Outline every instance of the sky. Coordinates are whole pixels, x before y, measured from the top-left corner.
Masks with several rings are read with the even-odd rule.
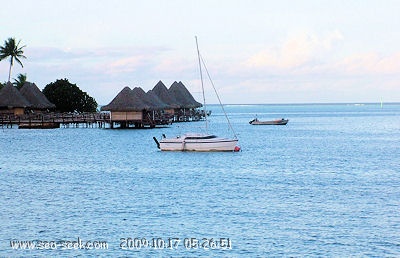
[[[22,60],[24,67],[14,64],[11,78],[16,78],[19,73],[27,74],[27,81],[33,82],[41,89],[51,82],[66,78],[96,99],[100,105],[108,104],[125,86],[142,88],[147,91],[153,88],[160,80],[168,87],[175,81],[182,81],[196,99],[201,102],[201,85],[195,37],[198,36],[199,48],[211,78],[223,103],[232,104],[381,102],[400,102],[400,0],[279,0],[145,0],[67,0],[21,0],[7,1],[0,10],[0,45],[11,36],[21,41],[26,59]],[[206,74],[204,83],[207,103],[217,103],[217,99]],[[0,64],[0,81],[5,82],[8,77],[9,60],[2,60]]]

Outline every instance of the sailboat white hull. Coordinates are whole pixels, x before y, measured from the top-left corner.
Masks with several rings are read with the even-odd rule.
[[[197,133],[189,133],[173,138],[164,138],[159,142],[154,136],[153,138],[156,143],[158,148],[162,151],[195,151],[200,152],[231,151],[231,152],[240,150],[240,147],[237,146],[238,141],[235,134],[234,139],[220,138],[214,135],[209,134]],[[203,108],[205,114],[207,114],[205,102],[204,88],[203,81],[201,63],[201,59],[196,36],[196,43],[198,55],[200,72],[201,81],[203,96]],[[206,131],[208,131],[207,122],[207,116],[205,116]],[[230,126],[228,118],[224,110],[224,112]],[[218,93],[217,95],[219,100]],[[203,61],[204,67],[205,65]],[[214,87],[215,93],[216,91]],[[221,107],[222,105],[220,101]]]
[[[238,139],[231,139],[214,137],[200,136],[202,137],[184,136],[183,137],[171,138],[164,138],[159,142],[160,146],[160,150],[165,151],[196,151],[201,152],[224,151],[235,151],[237,147]]]

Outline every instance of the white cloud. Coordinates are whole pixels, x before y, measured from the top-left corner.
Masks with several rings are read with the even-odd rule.
[[[287,38],[283,43],[278,46],[269,46],[250,57],[245,62],[245,66],[257,69],[289,69],[296,68],[316,60],[326,55],[327,52],[331,51],[332,46],[335,42],[343,39],[342,35],[339,31],[335,30],[322,37],[320,37],[314,34],[304,32],[298,33]]]
[[[339,69],[341,69],[348,74],[357,75],[369,75],[373,74],[378,75],[378,74],[383,75],[397,74],[400,70],[400,52],[395,53],[387,56],[381,55],[375,52],[371,52],[367,53],[363,53],[355,54],[349,56],[338,62],[337,67]]]
[[[155,65],[154,70],[159,73],[171,73],[175,74],[180,73],[189,73],[193,71],[194,69],[194,64],[189,62],[189,61],[184,58],[178,57],[167,57],[165,58],[161,58],[157,64]]]
[[[124,73],[129,73],[134,72],[140,67],[145,65],[150,62],[149,57],[145,55],[134,55],[136,56],[132,56],[121,58],[120,58],[114,61],[109,60],[111,61],[109,63],[105,65],[107,69],[104,70],[105,73],[114,75]]]
[[[341,101],[341,97],[351,100],[351,98],[375,96],[377,91],[384,96],[393,96],[398,87],[400,64],[400,52],[382,54],[377,51],[362,52],[348,51],[341,51],[346,42],[340,31],[335,30],[323,35],[308,33],[298,33],[287,38],[279,44],[272,45],[262,48],[244,47],[242,51],[230,51],[236,47],[229,45],[210,50],[218,55],[212,54],[206,61],[212,78],[224,103],[262,103],[331,101]],[[161,79],[168,87],[174,81],[182,81],[199,101],[202,97],[197,94],[200,89],[199,75],[196,59],[178,50],[173,50],[161,47],[137,47],[64,49],[43,47],[41,48],[27,48],[26,54],[28,59],[24,61],[24,69],[17,66],[13,67],[13,78],[20,72],[27,73],[29,79],[42,88],[47,84],[61,78],[66,78],[86,91],[102,104],[106,104],[125,86],[139,86],[148,91]],[[207,96],[212,104],[217,102],[211,87],[206,84]],[[5,79],[8,72],[8,62],[1,62],[0,71]],[[251,55],[251,50],[259,49],[258,53]],[[210,51],[206,51],[208,57]]]

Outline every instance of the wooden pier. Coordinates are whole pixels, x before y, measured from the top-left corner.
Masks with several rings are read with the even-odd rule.
[[[3,128],[11,128],[15,125],[22,129],[46,129],[50,128],[71,127],[96,127],[101,128],[106,127],[106,125],[110,123],[110,115],[107,113],[81,113],[77,114],[73,113],[39,113],[37,114],[26,114],[22,115],[6,114],[0,114],[0,126]]]
[[[84,128],[153,128],[159,125],[171,124],[171,119],[167,117],[162,117],[146,115],[141,119],[126,119],[119,121],[113,121],[109,112],[97,112],[95,113],[49,113],[27,114],[22,115],[6,114],[0,114],[0,127],[5,128],[11,128],[16,125],[21,129],[45,129],[65,127],[66,128],[72,127],[77,128],[83,127]]]
[[[182,122],[197,121],[203,118],[200,113],[195,114],[189,114],[189,113],[178,116],[180,119],[175,116],[167,114],[162,114],[158,112],[152,112],[142,111],[138,117],[123,115],[125,116],[118,116],[109,112],[81,113],[59,113],[55,112],[43,113],[30,113],[21,115],[17,115],[8,113],[0,113],[0,128],[12,128],[16,126],[20,129],[38,129],[67,128],[140,128],[154,128],[158,126],[165,126],[171,124],[174,122]]]

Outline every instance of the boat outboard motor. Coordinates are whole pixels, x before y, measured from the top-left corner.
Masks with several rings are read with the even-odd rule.
[[[157,137],[153,137],[153,141],[154,140],[156,144],[158,149],[160,149],[160,144],[156,138]]]

